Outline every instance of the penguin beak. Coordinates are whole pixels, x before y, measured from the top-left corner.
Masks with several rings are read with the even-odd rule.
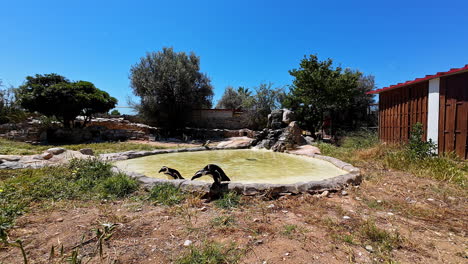
[[[165,169],[161,168],[158,173],[160,173],[164,171],[164,170]]]
[[[194,175],[191,179],[191,180],[195,180],[194,179],[202,177],[204,174],[205,176],[205,171],[203,170],[199,170],[201,171],[196,172]]]

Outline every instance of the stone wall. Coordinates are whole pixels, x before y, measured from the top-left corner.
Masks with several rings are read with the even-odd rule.
[[[231,109],[197,109],[192,111],[192,114],[189,121],[189,126],[194,127],[202,128],[231,129],[239,129],[246,128],[243,121],[245,117],[245,112],[235,110]]]

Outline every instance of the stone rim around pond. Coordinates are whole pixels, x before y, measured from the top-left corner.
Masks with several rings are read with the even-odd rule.
[[[302,155],[327,161],[348,173],[334,177],[318,181],[300,182],[292,184],[277,184],[255,183],[244,183],[230,182],[224,183],[220,186],[221,191],[233,191],[240,194],[247,195],[269,194],[270,195],[281,195],[307,193],[313,194],[328,191],[338,191],[350,185],[356,185],[361,183],[362,177],[359,169],[338,159],[332,157],[315,154],[294,154],[286,152],[290,155]],[[210,193],[218,191],[213,189],[213,184],[208,182],[185,180],[172,180],[153,178],[135,172],[122,170],[114,166],[113,170],[117,172],[121,172],[136,179],[141,183],[147,187],[160,184],[170,184],[185,191],[197,193]],[[204,147],[196,147],[194,148],[170,149],[147,151],[130,151],[118,153],[101,154],[100,158],[107,161],[114,161],[130,159],[152,155],[182,152],[189,152],[219,150],[239,149],[248,147],[234,147],[226,148],[214,147],[208,149]]]

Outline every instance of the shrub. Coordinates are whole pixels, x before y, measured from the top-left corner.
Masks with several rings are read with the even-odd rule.
[[[220,208],[230,209],[233,208],[237,207],[239,205],[241,196],[235,192],[231,191],[230,192],[224,193],[222,195],[219,199],[215,201],[215,205]]]
[[[118,174],[108,178],[104,180],[101,184],[102,193],[104,197],[125,197],[132,193],[138,189],[138,184],[135,179],[131,178],[124,174]]]
[[[407,146],[407,151],[408,155],[412,158],[418,159],[422,159],[427,157],[434,156],[436,150],[436,146],[430,138],[429,141],[423,141],[423,136],[424,132],[422,123],[417,123],[413,125],[410,135],[409,142]]]
[[[165,205],[170,206],[181,203],[185,198],[186,198],[184,193],[182,193],[180,189],[170,184],[159,184],[161,185],[156,185],[151,188],[149,195],[149,199],[161,204]]]

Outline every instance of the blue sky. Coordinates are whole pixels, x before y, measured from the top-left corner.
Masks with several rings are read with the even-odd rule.
[[[20,85],[26,76],[38,73],[58,73],[72,80],[87,80],[119,99],[119,105],[127,105],[126,98],[132,95],[128,77],[130,67],[148,51],[157,51],[166,46],[171,46],[177,51],[194,51],[201,59],[201,69],[210,77],[215,88],[215,103],[227,85],[252,87],[264,82],[271,82],[278,86],[289,85],[292,79],[288,73],[290,69],[296,68],[305,54],[317,54],[320,59],[331,58],[342,66],[356,69],[375,76],[378,88],[452,68],[468,65],[468,1],[455,0],[451,1],[333,1],[252,1],[237,0],[233,1],[98,1],[46,1],[10,1],[0,0],[0,78],[5,84]]]

